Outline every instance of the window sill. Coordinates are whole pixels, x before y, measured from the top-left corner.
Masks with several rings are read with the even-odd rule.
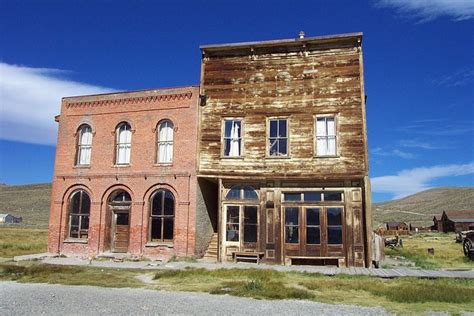
[[[132,166],[129,164],[115,164],[111,167],[114,168],[127,168]]]
[[[88,239],[80,239],[72,238],[68,238],[63,241],[63,243],[71,243],[86,244],[88,243]]]
[[[172,167],[173,165],[173,163],[156,163],[152,166],[157,167]]]
[[[161,242],[147,242],[145,245],[145,247],[157,247],[170,248],[174,248],[174,244],[173,243]]]
[[[222,156],[219,158],[223,159],[228,160],[226,159],[233,160],[244,160],[244,156]]]
[[[266,156],[265,159],[291,159],[291,156],[287,156],[289,155],[285,156]]]
[[[315,156],[313,157],[317,159],[320,158],[324,158],[322,159],[329,158],[339,158],[342,156],[338,155],[327,155],[325,156]]]
[[[88,165],[76,165],[72,167],[75,169],[89,169],[91,168],[90,164]]]

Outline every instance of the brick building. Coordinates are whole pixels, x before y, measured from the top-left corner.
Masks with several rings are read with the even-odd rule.
[[[166,259],[174,255],[189,256],[195,254],[196,166],[197,109],[200,88],[193,86],[179,88],[152,90],[63,98],[60,115],[56,119],[59,124],[55,169],[53,184],[48,250],[57,253],[93,256],[101,253],[122,252],[134,256]]]

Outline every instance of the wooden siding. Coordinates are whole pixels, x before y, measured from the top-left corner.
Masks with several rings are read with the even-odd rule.
[[[201,93],[207,98],[201,107],[199,141],[200,150],[199,171],[201,175],[226,177],[239,176],[294,178],[310,176],[321,179],[362,179],[367,173],[367,148],[365,130],[365,117],[362,81],[362,60],[360,44],[355,41],[352,46],[344,45],[337,47],[309,50],[297,52],[293,51],[274,53],[275,49],[261,50],[256,55],[220,56],[215,52],[211,55],[203,54],[201,80]],[[315,157],[315,116],[321,114],[335,114],[337,123],[337,157]],[[289,117],[289,158],[267,157],[267,121],[268,117]],[[221,158],[222,120],[227,117],[243,118],[243,158]]]

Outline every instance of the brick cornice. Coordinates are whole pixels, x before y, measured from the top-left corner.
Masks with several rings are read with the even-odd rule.
[[[143,172],[131,172],[129,173],[97,173],[83,174],[71,173],[57,174],[55,179],[81,179],[88,180],[104,178],[141,178],[139,177],[148,178],[166,178],[189,177],[193,175],[188,172],[147,172],[149,173]]]
[[[115,105],[137,104],[141,103],[160,102],[164,102],[176,100],[183,100],[192,98],[192,91],[187,91],[189,92],[180,93],[162,94],[142,96],[136,96],[124,97],[109,99],[84,100],[82,101],[65,101],[67,108],[88,107],[98,106]]]

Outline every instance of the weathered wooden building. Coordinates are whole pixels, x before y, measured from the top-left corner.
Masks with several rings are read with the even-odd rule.
[[[387,235],[408,235],[410,230],[410,226],[407,223],[403,222],[391,221],[393,222],[386,222],[385,225],[386,230],[385,233]]]
[[[270,263],[296,264],[305,263],[350,266],[370,266],[372,223],[368,169],[364,82],[363,76],[362,33],[306,38],[302,34],[296,39],[202,46],[200,123],[198,135],[199,155],[198,180],[197,239],[210,240],[212,234],[218,238],[216,255],[221,262],[240,258],[255,259]],[[205,251],[204,245],[197,250]]]
[[[437,231],[446,233],[451,232],[458,232],[470,230],[474,230],[474,210],[452,210],[450,211],[443,211],[442,215],[437,218],[436,216],[433,218],[434,224],[433,226],[434,230],[439,230]]]

